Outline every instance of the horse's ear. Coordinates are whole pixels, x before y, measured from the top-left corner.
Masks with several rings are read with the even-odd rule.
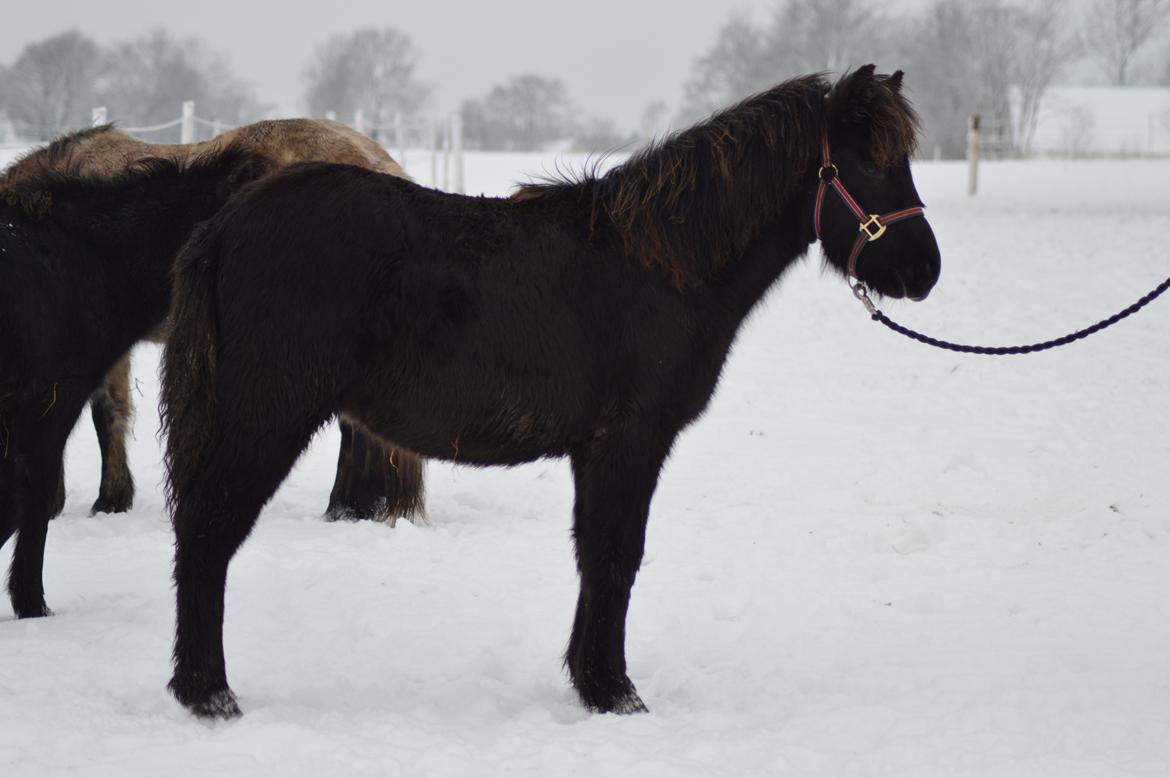
[[[896,93],[900,92],[903,82],[904,72],[899,69],[886,79],[885,84],[890,90]]]
[[[868,112],[868,107],[873,98],[875,82],[875,65],[869,64],[843,76],[831,89],[828,98],[827,112],[831,118],[851,123],[861,120]]]

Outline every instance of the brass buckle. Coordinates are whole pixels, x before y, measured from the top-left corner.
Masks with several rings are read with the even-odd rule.
[[[833,178],[839,177],[839,172],[837,166],[831,163],[827,166],[822,166],[818,171],[818,178],[823,180],[826,170],[831,170],[833,174]]]
[[[874,242],[883,235],[886,230],[887,226],[881,222],[876,214],[871,214],[869,220],[861,223],[859,230],[866,233],[868,237],[868,242]]]

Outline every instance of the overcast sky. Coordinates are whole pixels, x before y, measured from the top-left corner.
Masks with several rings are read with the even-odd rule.
[[[715,32],[733,10],[746,10],[762,20],[778,0],[579,0],[571,3],[552,0],[327,0],[313,3],[279,0],[3,0],[4,5],[21,9],[0,14],[0,61],[10,63],[26,43],[74,27],[103,43],[123,40],[160,24],[181,35],[195,35],[229,58],[236,72],[285,115],[301,112],[301,73],[315,46],[331,34],[369,25],[395,27],[411,35],[420,53],[418,76],[434,87],[432,110],[453,110],[464,97],[478,96],[515,73],[534,72],[562,78],[574,102],[591,115],[610,117],[626,128],[636,126],[647,103],[660,98],[676,109],[693,60],[713,42]]]

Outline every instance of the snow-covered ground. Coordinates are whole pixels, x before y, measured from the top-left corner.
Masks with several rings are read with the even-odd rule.
[[[481,471],[435,463],[428,470],[428,524],[326,524],[319,519],[332,480],[337,434],[323,432],[274,499],[230,570],[226,637],[230,677],[246,716],[210,727],[190,717],[166,695],[173,613],[169,576],[171,538],[162,503],[156,406],[156,347],[136,351],[140,411],[131,455],[140,495],[127,516],[89,518],[98,478],[97,444],[85,419],[67,451],[67,510],[50,528],[45,583],[54,618],[17,622],[0,601],[0,774],[7,776],[437,776],[542,775],[921,777],[958,776],[1166,776],[1170,769],[1170,299],[1085,342],[1036,356],[996,359],[950,354],[902,339],[870,321],[840,280],[811,258],[782,281],[741,335],[712,408],[677,444],[653,505],[646,556],[628,619],[630,674],[653,712],[638,717],[592,716],[580,709],[560,667],[577,591],[570,541],[571,484],[564,461]],[[1041,340],[1086,325],[1128,304],[1170,274],[1170,161],[994,163],[983,167],[981,196],[968,200],[962,164],[922,164],[915,170],[945,257],[941,282],[927,302],[882,305],[892,317],[951,340],[995,343]],[[468,190],[496,193],[550,161],[515,155],[467,155]]]

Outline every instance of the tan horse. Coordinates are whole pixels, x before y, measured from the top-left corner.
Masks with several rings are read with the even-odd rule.
[[[274,162],[274,168],[304,161],[322,161],[349,164],[409,179],[397,162],[372,139],[343,124],[331,120],[287,119],[263,121],[233,129],[207,141],[190,144],[152,144],[108,126],[75,135],[31,153],[10,166],[0,181],[12,185],[56,175],[95,177],[114,176],[149,158],[167,158],[181,163],[220,152],[229,147],[258,154]],[[412,453],[376,444],[364,433],[342,420],[342,443],[336,479],[326,514],[331,518],[383,518],[412,517],[423,513],[423,461]],[[130,355],[126,354],[108,374],[102,386],[91,397],[91,410],[102,454],[102,483],[92,512],[124,512],[131,507],[135,488],[127,461],[126,438],[134,412],[130,388]],[[157,343],[166,339],[165,325],[149,337]]]

